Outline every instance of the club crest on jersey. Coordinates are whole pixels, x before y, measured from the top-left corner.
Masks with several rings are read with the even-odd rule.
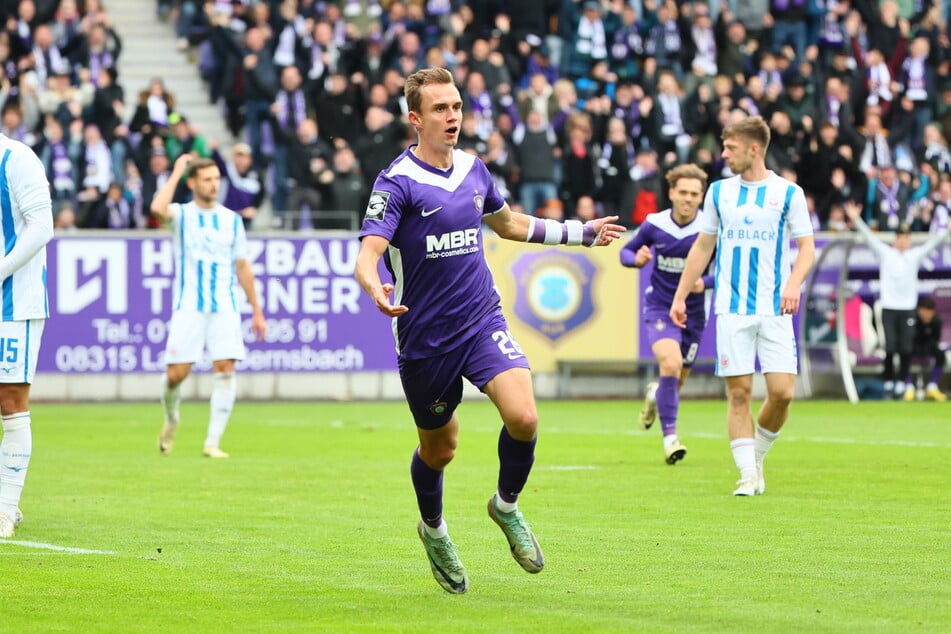
[[[383,191],[378,191],[374,190],[370,196],[365,214],[365,220],[381,221],[384,219],[390,193]]]
[[[527,253],[519,257],[512,266],[513,277],[516,283],[515,315],[524,323],[552,341],[556,341],[588,322],[594,315],[592,290],[597,268],[590,259],[580,253]]]
[[[484,205],[484,197],[480,195],[476,194],[473,199],[474,204],[477,211],[482,212]]]
[[[666,326],[665,322],[661,319],[657,319],[657,320],[654,326],[656,331],[663,331],[666,327]]]

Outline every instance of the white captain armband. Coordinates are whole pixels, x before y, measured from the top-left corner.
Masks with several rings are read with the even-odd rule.
[[[569,220],[562,222],[551,219],[544,219],[529,217],[530,220],[526,242],[554,245],[564,244],[571,246],[592,246],[596,244],[599,232],[589,223],[583,223],[577,220]]]

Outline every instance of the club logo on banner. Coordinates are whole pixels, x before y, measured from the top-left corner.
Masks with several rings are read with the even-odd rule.
[[[592,318],[594,311],[591,289],[597,269],[591,260],[581,254],[547,253],[522,254],[515,262],[512,268],[517,289],[514,311],[516,316],[527,325],[554,342],[579,327]]]

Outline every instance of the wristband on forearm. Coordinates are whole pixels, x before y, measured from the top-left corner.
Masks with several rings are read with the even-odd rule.
[[[554,245],[564,244],[571,246],[594,246],[598,233],[590,223],[583,223],[577,220],[568,220],[562,223],[552,219],[542,219],[530,217],[526,242]]]

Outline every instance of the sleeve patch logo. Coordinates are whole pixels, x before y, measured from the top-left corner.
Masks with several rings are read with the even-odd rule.
[[[386,207],[390,196],[390,192],[380,191],[373,191],[370,196],[365,214],[365,220],[381,221],[384,219]]]

